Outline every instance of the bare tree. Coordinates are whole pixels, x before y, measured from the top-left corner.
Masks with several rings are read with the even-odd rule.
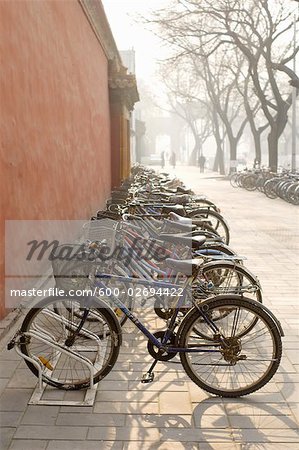
[[[289,65],[299,49],[292,46],[290,35],[293,23],[294,7],[291,2],[284,0],[271,0],[271,12],[268,0],[174,0],[170,7],[156,12],[155,17],[151,22],[158,24],[164,38],[176,51],[176,57],[197,56],[209,56],[218,51],[220,47],[230,47],[237,48],[240,53],[244,55],[248,62],[248,71],[254,87],[254,93],[258,98],[264,115],[269,125],[268,143],[269,165],[276,171],[278,158],[278,145],[279,139],[287,123],[289,110],[292,100],[291,88],[286,93],[284,87],[288,78],[295,83],[299,81],[298,77]]]
[[[160,71],[161,79],[167,89],[168,111],[176,115],[185,121],[192,134],[194,141],[194,146],[189,158],[189,164],[196,165],[204,143],[213,133],[211,116],[210,111],[210,103],[198,82],[198,79],[194,79],[191,72],[182,63],[176,64],[176,61],[172,61],[165,64],[161,65]]]
[[[236,89],[236,84],[242,66],[241,62],[237,74],[233,74],[228,67],[229,56],[225,53],[221,52],[217,53],[213,55],[213,62],[210,61],[211,56],[203,56],[200,58],[192,58],[194,69],[199,77],[204,81],[207,93],[216,112],[224,125],[229,142],[230,150],[230,171],[235,170],[237,163],[237,146],[248,120],[243,107],[243,103],[241,97]]]

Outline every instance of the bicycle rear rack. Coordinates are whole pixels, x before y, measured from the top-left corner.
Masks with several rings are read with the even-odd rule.
[[[60,358],[61,354],[67,354],[69,357],[79,361],[88,368],[90,375],[90,386],[86,391],[83,400],[53,399],[43,399],[46,389],[49,385],[43,381],[43,371],[45,368],[39,360],[25,354],[21,351],[19,342],[15,342],[14,348],[17,354],[34,365],[38,371],[38,382],[28,403],[34,405],[45,405],[68,406],[93,406],[94,404],[97,390],[97,386],[94,382],[94,366],[88,359],[81,355],[76,354],[74,351],[65,348],[61,345],[52,341],[47,334],[42,332],[31,331],[22,333],[22,336],[29,337],[33,337],[54,348],[58,353],[56,358],[52,365],[52,370],[54,370]],[[76,391],[66,390],[60,390],[58,391],[66,393],[69,392],[80,392],[80,390]],[[94,351],[94,349],[82,348],[81,350],[85,352]]]

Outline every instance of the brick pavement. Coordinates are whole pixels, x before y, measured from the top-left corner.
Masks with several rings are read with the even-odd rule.
[[[3,351],[0,355],[1,366],[0,395],[1,450],[68,450],[109,450],[167,450],[188,449],[212,450],[256,449],[277,450],[298,448],[298,440],[299,370],[299,320],[297,304],[298,292],[298,208],[279,200],[271,200],[256,192],[249,192],[232,188],[227,181],[208,174],[200,175],[197,168],[179,168],[174,172],[198,193],[205,193],[219,205],[230,226],[231,232],[231,245],[239,254],[247,256],[246,266],[258,276],[262,285],[265,304],[271,308],[280,319],[285,331],[283,361],[278,373],[263,389],[245,398],[232,400],[213,397],[201,390],[189,380],[179,365],[159,363],[154,383],[145,386],[139,382],[142,373],[149,365],[150,358],[147,354],[145,339],[130,325],[126,325],[124,342],[119,359],[114,369],[99,385],[94,407],[27,406],[36,380],[14,352]],[[65,394],[61,391],[50,390],[47,396],[55,398],[65,395],[75,399],[83,396],[81,392]],[[147,314],[146,321],[153,329],[160,324],[151,314]]]

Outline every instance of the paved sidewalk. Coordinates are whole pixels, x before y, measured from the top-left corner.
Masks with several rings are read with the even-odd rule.
[[[231,234],[231,245],[239,254],[247,256],[246,266],[258,276],[262,285],[265,304],[270,307],[280,320],[286,335],[283,340],[284,352],[283,360],[278,373],[263,389],[245,398],[232,400],[213,397],[201,390],[189,380],[179,365],[158,363],[155,380],[152,384],[144,385],[139,382],[142,373],[149,365],[151,359],[147,354],[145,338],[130,325],[126,325],[124,342],[118,362],[112,371],[99,385],[94,407],[83,407],[32,406],[27,405],[36,381],[24,364],[14,352],[3,351],[0,356],[1,366],[0,390],[1,430],[1,450],[44,450],[109,450],[156,450],[198,449],[205,450],[264,449],[268,450],[297,449],[299,440],[298,434],[299,370],[298,262],[298,208],[279,200],[270,200],[260,193],[233,189],[227,180],[216,178],[211,174],[199,174],[198,168],[176,168],[175,173],[198,193],[205,193],[219,205],[230,226]],[[160,324],[151,313],[145,320],[154,330]],[[48,395],[58,399],[65,392],[52,390]],[[70,393],[66,396],[75,397],[83,393]]]

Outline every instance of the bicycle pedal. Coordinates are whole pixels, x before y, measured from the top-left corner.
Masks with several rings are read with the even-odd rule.
[[[154,381],[154,373],[152,372],[147,372],[144,374],[143,375],[141,379],[141,383],[150,383]]]

